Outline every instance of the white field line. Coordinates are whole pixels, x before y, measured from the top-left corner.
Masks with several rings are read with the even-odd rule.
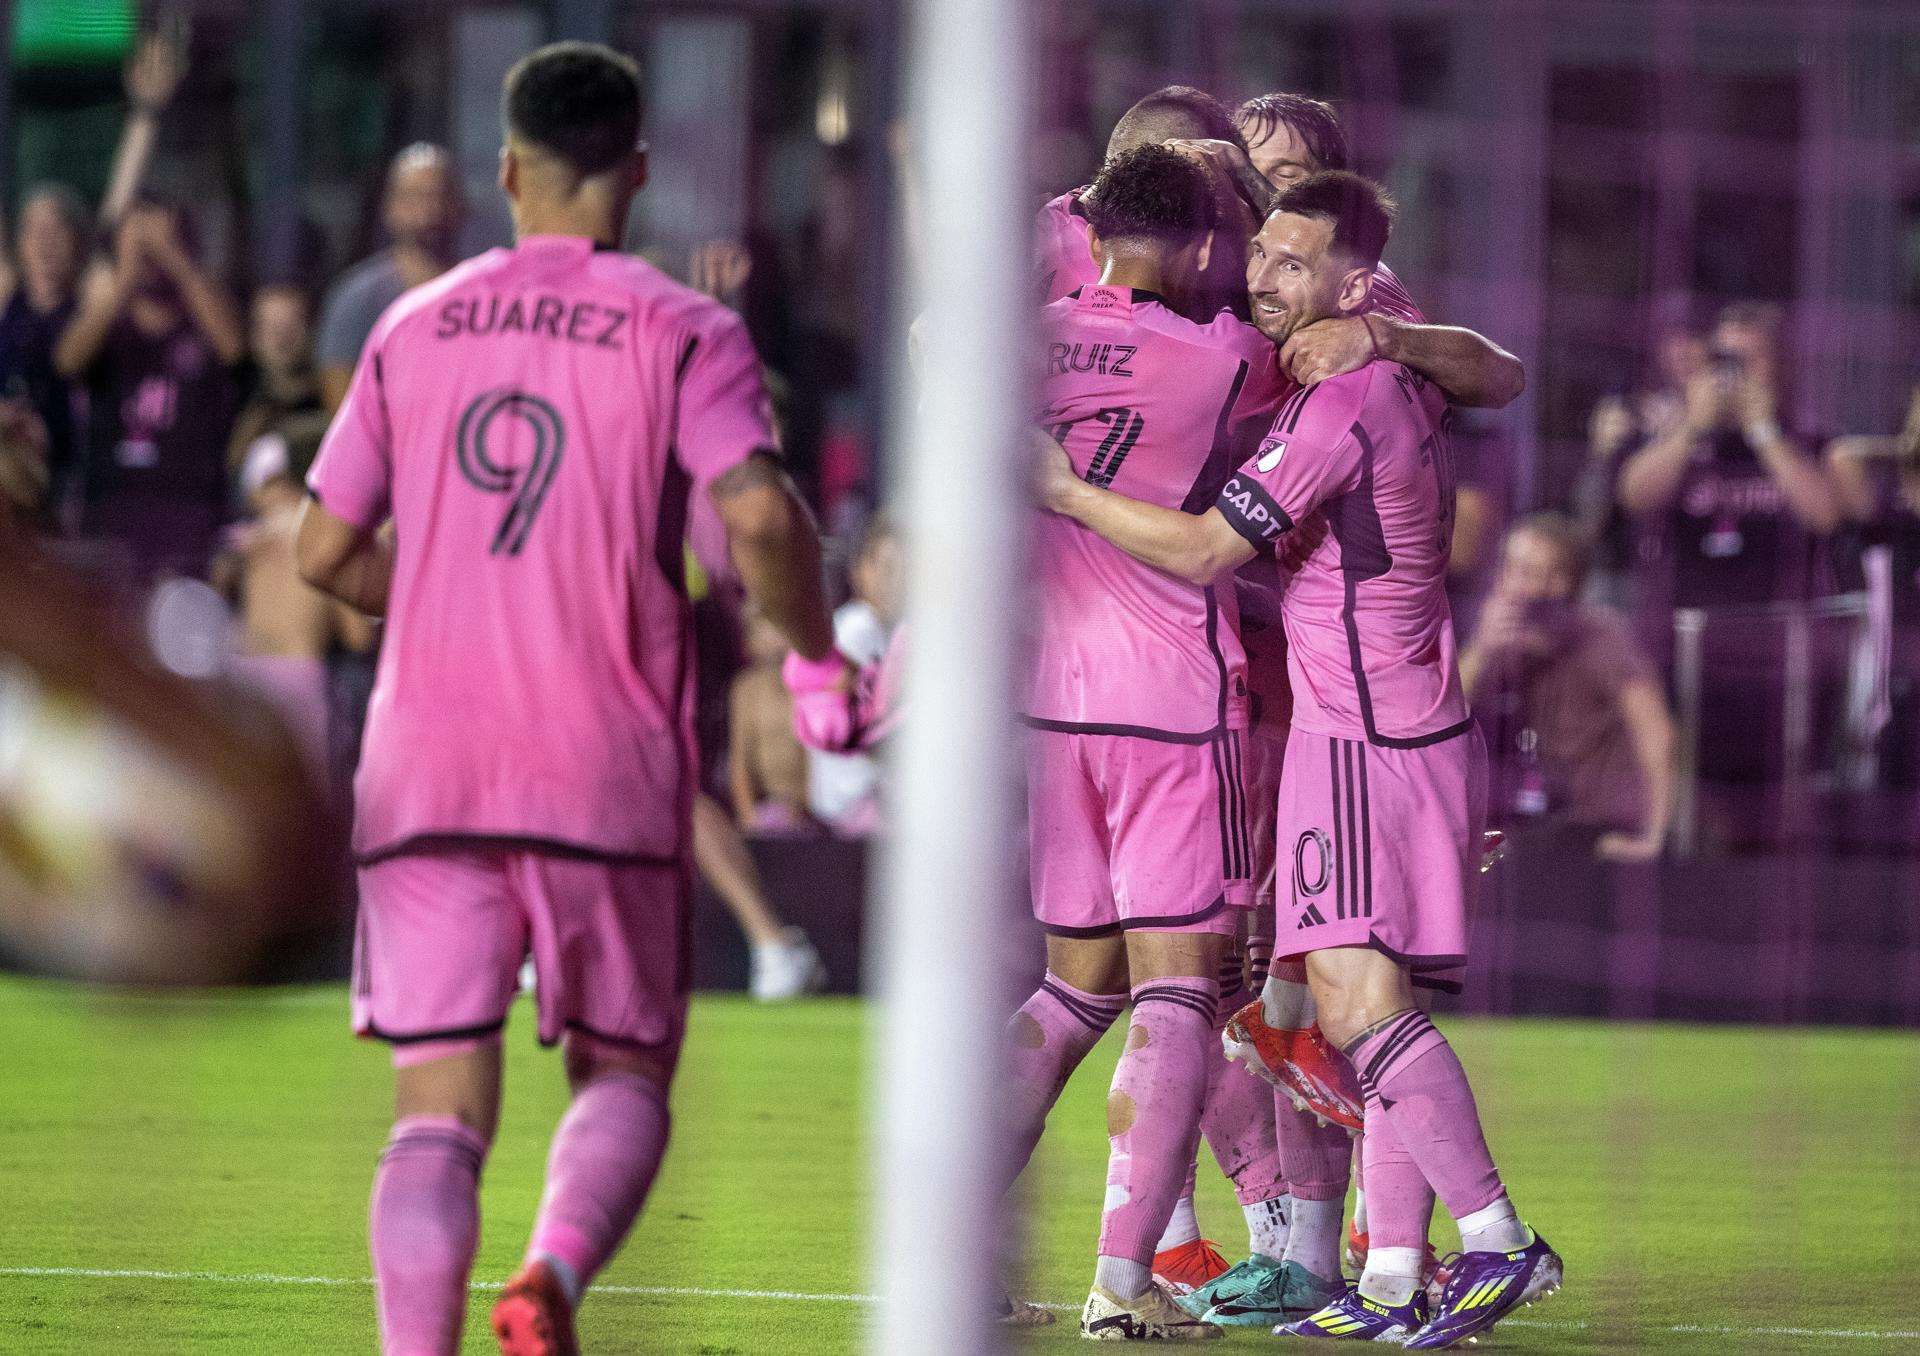
[[[0,1277],[108,1280],[123,1279],[249,1285],[275,1285],[338,1288],[365,1288],[373,1286],[372,1278],[298,1276],[269,1273],[234,1273],[64,1267],[0,1267]],[[877,1295],[861,1293],[826,1293],[774,1290],[595,1284],[594,1293],[633,1296],[862,1304],[877,1303]],[[1681,1324],[1637,1329],[1642,1332],[1692,1336],[1768,1337],[1894,1341],[1920,1341],[1920,1330],[1828,1329],[1793,1327]],[[1588,1330],[1595,1326],[1585,1321],[1560,1322],[1515,1318],[1501,1320],[1505,1327],[1550,1330]],[[1054,1303],[1038,1306],[1061,1312],[1078,1311],[1079,1305]],[[492,1291],[502,1283],[474,1281],[472,1291]]]

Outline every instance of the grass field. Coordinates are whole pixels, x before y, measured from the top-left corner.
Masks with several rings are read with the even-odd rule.
[[[227,997],[89,999],[43,983],[0,981],[0,1350],[60,1353],[365,1353],[375,1349],[363,1212],[374,1161],[384,1137],[389,1079],[383,1052],[345,1038],[345,991],[327,988]],[[1518,1200],[1566,1256],[1570,1284],[1559,1297],[1502,1326],[1490,1346],[1514,1352],[1920,1351],[1920,1308],[1910,1263],[1920,1242],[1920,1037],[1904,1034],[1463,1021],[1448,1024],[1483,1094],[1490,1136]],[[774,1009],[716,997],[699,1001],[676,1101],[677,1140],[644,1222],[582,1314],[588,1352],[831,1353],[856,1350],[867,1303],[859,1237],[869,1198],[860,1174],[864,1008],[830,999]],[[1103,1173],[1102,1099],[1112,1046],[1095,1054],[1060,1105],[1035,1169],[1031,1296],[1066,1305],[1084,1296]],[[547,1134],[564,1101],[558,1061],[537,1053],[523,1013],[509,1036],[510,1079],[502,1130],[485,1179],[484,1234],[475,1278],[497,1282],[515,1265],[536,1203]],[[1245,1244],[1236,1209],[1209,1162],[1203,1171],[1202,1219],[1232,1254]],[[492,1351],[479,1291],[469,1320],[468,1351]],[[1078,1348],[1067,1314],[1032,1349]],[[1214,1350],[1273,1346],[1266,1335],[1240,1335]]]

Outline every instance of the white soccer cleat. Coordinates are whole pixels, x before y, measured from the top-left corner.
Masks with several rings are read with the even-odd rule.
[[[820,991],[827,982],[826,969],[816,949],[801,929],[788,926],[778,942],[757,945],[752,948],[750,990],[752,997],[761,1002],[784,1001]]]
[[[1225,1336],[1224,1328],[1191,1317],[1176,1306],[1162,1286],[1155,1283],[1133,1301],[1125,1301],[1098,1286],[1092,1288],[1082,1312],[1081,1335],[1089,1340],[1110,1341],[1185,1342],[1213,1340]]]

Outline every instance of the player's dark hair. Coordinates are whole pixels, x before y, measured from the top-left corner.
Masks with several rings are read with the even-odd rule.
[[[1119,119],[1110,136],[1107,156],[1111,157],[1141,145],[1175,139],[1218,139],[1245,147],[1231,112],[1217,98],[1193,86],[1169,85],[1153,92],[1132,105]]]
[[[1239,129],[1249,145],[1259,142],[1284,125],[1293,131],[1322,170],[1346,169],[1348,164],[1348,146],[1336,110],[1327,102],[1288,92],[1277,91],[1252,97],[1241,104],[1234,114]]]
[[[1268,214],[1287,213],[1334,222],[1332,249],[1368,268],[1377,267],[1390,233],[1396,205],[1378,184],[1351,171],[1337,170],[1311,174],[1280,193],[1272,202]]]
[[[1149,239],[1178,243],[1196,238],[1218,225],[1217,201],[1202,167],[1190,158],[1161,144],[1146,144],[1120,154],[1108,161],[1081,202],[1096,235],[1102,240]]]
[[[615,167],[638,146],[641,121],[641,91],[638,67],[632,60],[602,44],[568,41],[545,46],[518,61],[505,78],[502,119],[510,135],[531,143],[567,164],[580,177],[590,177]]]

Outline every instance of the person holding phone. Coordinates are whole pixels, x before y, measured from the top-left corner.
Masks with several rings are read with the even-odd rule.
[[[1538,514],[1518,522],[1503,545],[1500,573],[1459,664],[1473,709],[1487,723],[1496,783],[1496,818],[1550,817],[1592,835],[1596,857],[1625,862],[1651,861],[1662,852],[1675,799],[1674,722],[1656,671],[1618,612],[1579,602],[1587,562],[1587,541],[1571,521],[1557,514]]]
[[[1839,502],[1829,479],[1809,449],[1816,443],[1786,425],[1779,369],[1779,310],[1771,305],[1740,303],[1724,309],[1714,330],[1707,363],[1687,380],[1681,416],[1624,462],[1617,487],[1618,503],[1641,523],[1640,563],[1663,571],[1673,607],[1766,602],[1809,596],[1813,586],[1814,545],[1840,524]]]

